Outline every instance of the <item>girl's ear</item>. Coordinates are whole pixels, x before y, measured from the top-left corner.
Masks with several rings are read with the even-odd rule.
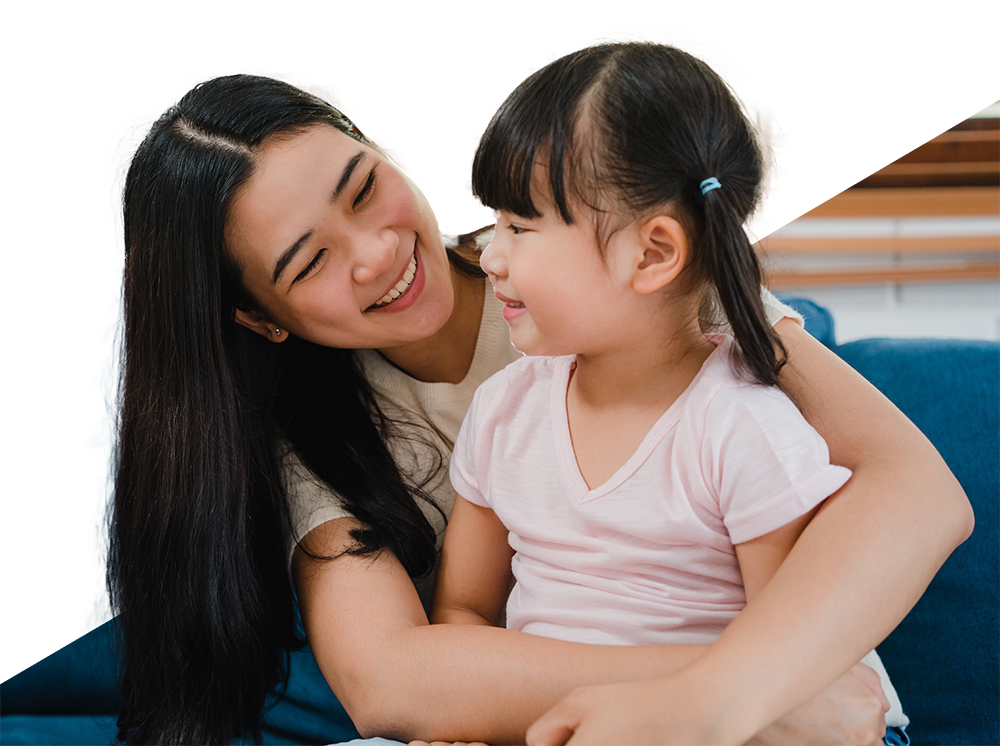
[[[634,269],[631,285],[634,290],[641,294],[651,293],[664,287],[675,279],[686,266],[689,252],[689,246],[686,234],[680,223],[674,218],[661,214],[648,219],[639,228],[639,248],[642,252],[641,258]]]
[[[241,309],[236,309],[234,313],[234,320],[238,323],[274,342],[282,342],[290,336],[287,331],[281,329],[272,321],[257,311],[248,311]]]

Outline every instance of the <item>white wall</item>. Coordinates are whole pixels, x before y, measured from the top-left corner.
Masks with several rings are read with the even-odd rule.
[[[841,287],[828,286],[804,288],[793,293],[812,299],[828,308],[834,316],[837,342],[842,343],[867,337],[951,338],[1000,340],[1000,288],[996,283],[982,282],[901,284],[889,284]]]
[[[841,343],[864,337],[943,337],[1000,340],[1000,282],[976,281],[883,283],[878,284],[783,287],[782,292],[807,297],[827,307],[834,315],[837,341]],[[800,218],[773,232],[772,237],[803,238],[836,238],[941,237],[942,244],[947,244],[949,236],[996,236],[995,245],[1000,247],[1000,204],[994,216],[973,216],[884,218]],[[944,266],[990,260],[990,256],[982,253],[941,251],[908,254],[879,253],[803,254],[767,253],[764,258],[765,268],[788,271],[813,271],[892,268]]]

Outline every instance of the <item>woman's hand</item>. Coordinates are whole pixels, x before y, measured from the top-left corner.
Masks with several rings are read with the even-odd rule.
[[[884,717],[889,708],[889,703],[879,685],[878,675],[865,665],[859,664],[815,698],[771,724],[747,743],[757,746],[768,744],[776,746],[803,744],[881,744],[886,728]]]
[[[531,726],[527,734],[528,746],[550,746],[588,744],[724,744],[733,742],[718,725],[711,695],[700,687],[693,687],[680,675],[662,680],[577,688]],[[884,714],[889,706],[879,686],[877,674],[860,664],[816,697],[764,729],[748,742],[755,745],[832,744],[879,744],[885,732]]]

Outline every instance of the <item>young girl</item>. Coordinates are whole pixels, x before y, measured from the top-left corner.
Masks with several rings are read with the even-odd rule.
[[[827,445],[776,385],[786,352],[774,332],[760,294],[761,270],[742,226],[761,195],[762,157],[752,127],[723,81],[701,61],[670,47],[640,43],[597,46],[564,57],[527,79],[502,105],[480,142],[473,168],[474,192],[497,213],[496,236],[480,260],[504,309],[514,346],[526,355],[480,386],[456,443],[449,472],[458,495],[445,541],[432,621],[497,625],[506,613],[507,628],[570,641],[618,645],[711,643],[768,582],[821,502],[849,480],[849,470],[830,464]],[[908,723],[874,652],[865,660],[878,670],[892,706],[886,724],[901,727]]]

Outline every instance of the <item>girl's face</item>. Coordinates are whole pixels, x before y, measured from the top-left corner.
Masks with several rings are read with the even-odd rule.
[[[505,303],[504,316],[510,327],[512,344],[520,351],[529,355],[599,354],[613,350],[629,336],[630,319],[636,311],[630,286],[628,230],[616,233],[609,242],[602,258],[594,225],[586,216],[586,208],[577,208],[574,213],[582,218],[570,226],[563,222],[554,206],[544,203],[541,218],[524,218],[498,210],[495,238],[481,256],[481,266],[488,274],[498,298]]]
[[[292,137],[265,144],[257,170],[232,202],[226,230],[226,246],[243,269],[243,283],[256,302],[256,310],[235,312],[238,322],[278,342],[289,332],[321,345],[350,349],[390,349],[421,342],[439,330],[452,314],[454,295],[451,272],[434,213],[417,187],[378,151],[328,126],[318,125]]]

